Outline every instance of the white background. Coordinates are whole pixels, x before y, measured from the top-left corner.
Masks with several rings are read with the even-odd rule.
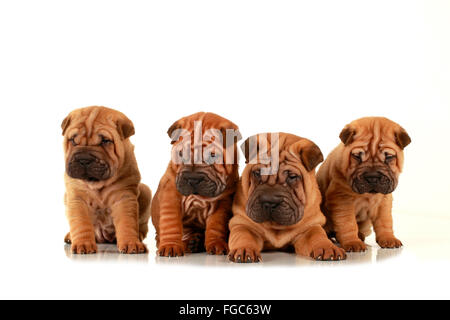
[[[219,298],[223,299],[380,298],[448,298],[450,255],[449,169],[450,71],[450,1],[210,1],[59,1],[0,1],[0,74],[1,142],[0,298]],[[121,110],[133,120],[137,131],[133,139],[143,180],[154,192],[170,158],[170,145],[166,130],[178,118],[199,111],[214,111],[238,124],[244,137],[260,132],[285,131],[309,138],[318,144],[325,155],[339,143],[338,134],[345,124],[361,116],[387,116],[405,127],[414,141],[406,150],[406,165],[395,195],[394,218],[397,235],[406,244],[403,250],[385,252],[369,241],[373,248],[365,255],[350,255],[348,262],[330,265],[282,254],[266,254],[264,263],[256,266],[235,266],[220,258],[200,255],[168,260],[156,259],[152,234],[146,241],[152,251],[147,256],[129,257],[104,252],[94,257],[67,257],[62,240],[68,228],[64,213],[64,167],[60,122],[72,109],[92,105],[103,105]]]

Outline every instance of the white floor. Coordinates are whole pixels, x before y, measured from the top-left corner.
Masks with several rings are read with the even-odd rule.
[[[366,242],[371,246],[367,253],[351,253],[345,262],[319,262],[285,253],[263,253],[263,262],[258,264],[232,264],[223,256],[212,256],[205,254],[192,254],[177,258],[161,258],[156,256],[154,242],[150,239],[145,240],[152,252],[147,255],[120,255],[114,245],[101,245],[97,255],[74,255],[70,253],[70,246],[59,242],[52,245],[54,251],[39,251],[39,247],[33,246],[19,254],[12,255],[10,260],[3,254],[0,298],[95,298],[166,299],[341,299],[442,298],[450,298],[448,290],[450,283],[450,218],[398,214],[395,218],[397,235],[405,245],[402,249],[390,250],[379,249],[371,236]]]

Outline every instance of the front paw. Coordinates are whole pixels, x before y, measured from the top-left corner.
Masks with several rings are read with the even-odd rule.
[[[212,241],[206,245],[206,252],[211,255],[224,255],[228,254],[228,245],[226,241],[219,239],[217,240]]]
[[[339,248],[330,242],[331,243],[325,243],[321,245],[318,245],[314,248],[312,250],[310,254],[311,258],[312,258],[318,261],[338,261],[345,260],[346,258],[346,254],[344,250],[340,248]]]
[[[161,245],[159,246],[158,255],[162,257],[175,257],[184,256],[184,249],[182,244],[168,244],[166,245]]]
[[[146,247],[141,241],[137,240],[128,240],[124,241],[118,241],[118,245],[117,246],[120,253],[125,254],[142,254],[147,252],[147,248]]]
[[[95,241],[93,240],[75,240],[77,241],[72,241],[71,250],[73,254],[93,254],[97,252],[97,246]]]
[[[257,263],[261,261],[262,261],[261,255],[260,252],[250,248],[240,248],[231,251],[228,257],[230,261],[237,263]]]
[[[402,247],[403,246],[402,242],[393,236],[389,236],[385,237],[381,237],[377,238],[377,242],[381,248],[393,249]]]
[[[366,244],[362,241],[358,239],[359,240],[355,240],[341,243],[342,248],[347,252],[364,252],[368,249],[367,248]]]

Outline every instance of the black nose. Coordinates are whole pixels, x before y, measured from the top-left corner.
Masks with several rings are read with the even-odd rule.
[[[82,159],[78,160],[79,163],[80,164],[85,167],[90,165],[93,161],[92,159]]]
[[[382,177],[382,174],[379,172],[368,172],[363,175],[363,178],[370,184],[375,184],[379,182]]]
[[[203,179],[204,178],[188,178],[187,181],[190,186],[194,187],[198,185]]]
[[[271,211],[279,206],[282,202],[282,197],[279,196],[274,194],[264,194],[260,196],[260,198],[261,204],[264,210],[269,211]]]
[[[203,174],[195,173],[185,173],[183,178],[190,186],[195,187],[201,182],[204,180],[204,176]]]
[[[90,165],[92,163],[96,161],[96,157],[88,153],[80,153],[75,155],[75,159],[81,166],[86,167]]]

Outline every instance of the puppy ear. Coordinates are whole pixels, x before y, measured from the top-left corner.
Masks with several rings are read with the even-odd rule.
[[[402,128],[401,127],[400,131],[395,133],[395,136],[397,145],[399,145],[401,149],[403,149],[411,143],[411,139],[407,132]]]
[[[248,164],[251,160],[256,158],[258,153],[258,149],[257,136],[254,136],[247,138],[243,144],[241,144],[241,149],[244,154],[246,161],[245,163]],[[252,144],[249,142],[252,141]]]
[[[61,125],[62,131],[62,135],[64,136],[67,129],[70,124],[71,118],[69,114],[62,122]]]
[[[171,144],[173,144],[178,140],[180,136],[180,132],[175,133],[175,131],[182,128],[181,124],[177,121],[170,126],[167,132],[168,135],[171,140]]]
[[[319,147],[315,144],[311,142],[311,144],[301,149],[300,153],[300,157],[301,159],[303,164],[307,170],[309,172],[313,170],[317,167],[317,165],[324,161],[324,158],[322,153]]]
[[[135,134],[135,129],[133,124],[132,121],[127,118],[123,119],[119,119],[117,122],[117,129],[119,133],[124,140]]]
[[[342,131],[339,136],[341,140],[344,144],[346,146],[352,143],[353,142],[353,138],[356,132],[355,131],[355,130],[347,126]]]

